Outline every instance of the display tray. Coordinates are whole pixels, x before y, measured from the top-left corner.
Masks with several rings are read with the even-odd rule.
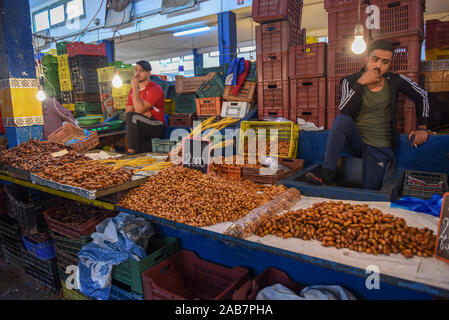
[[[31,181],[32,183],[48,187],[54,189],[67,192],[72,193],[87,199],[92,200],[109,195],[122,191],[134,188],[140,185],[146,181],[146,177],[137,176],[133,176],[131,181],[126,182],[126,183],[99,190],[89,190],[69,185],[63,184],[50,180],[42,178],[35,174],[31,174]]]
[[[31,182],[30,174],[32,174],[28,171],[26,171],[22,169],[15,168],[10,166],[7,166],[5,167],[7,175],[9,173],[12,178],[14,178],[24,180],[30,182]]]

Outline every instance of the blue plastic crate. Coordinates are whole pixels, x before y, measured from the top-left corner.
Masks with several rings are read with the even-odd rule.
[[[8,142],[8,147],[11,148],[16,146],[31,139],[43,140],[43,126],[37,125],[32,126],[18,127],[5,127],[6,131],[6,134]]]
[[[41,243],[35,243],[28,239],[26,237],[22,235],[22,240],[27,251],[31,253],[38,258],[44,260],[53,259],[56,255],[56,253],[53,240],[51,240]]]
[[[109,300],[143,300],[143,295],[140,295],[134,292],[128,292],[115,285],[112,285],[111,290],[111,292]]]

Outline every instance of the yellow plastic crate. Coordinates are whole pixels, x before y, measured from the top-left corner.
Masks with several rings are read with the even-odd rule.
[[[115,97],[119,97],[128,96],[129,92],[131,88],[130,84],[124,84],[119,88],[112,87],[112,95],[115,99]]]
[[[65,281],[60,280],[62,288],[64,298],[68,300],[89,300],[89,298],[83,295],[76,290],[74,290],[68,289],[66,285],[65,286]]]
[[[57,57],[58,61],[58,68],[64,68],[69,69],[68,59],[68,55],[66,54],[62,55],[58,55]]]
[[[73,90],[73,86],[71,80],[69,79],[60,79],[60,87],[61,91],[71,91]]]
[[[69,68],[63,67],[58,67],[58,72],[60,81],[63,80],[70,80],[71,78]]]
[[[444,50],[436,49],[429,49],[431,50],[426,50],[426,61],[439,60],[445,60],[449,59],[449,49]]]
[[[291,122],[279,122],[257,121],[243,121],[241,125],[239,141],[239,153],[245,155],[257,155],[256,153],[246,152],[244,147],[245,143],[248,139],[249,132],[245,134],[246,130],[253,129],[256,139],[259,135],[260,130],[265,130],[266,137],[273,141],[277,137],[279,143],[287,141],[289,144],[289,150],[288,155],[269,154],[267,156],[285,158],[296,158],[297,156],[299,129],[298,125]],[[267,146],[267,151],[271,151],[270,150]]]
[[[63,104],[61,105],[70,111],[74,113],[75,111],[75,104]]]
[[[166,114],[174,114],[175,112],[175,104],[173,99],[165,99],[164,112]]]
[[[114,66],[111,66],[107,67],[99,68],[97,69],[98,81],[99,83],[112,81],[113,78],[115,73],[116,67]],[[132,78],[134,75],[134,68],[128,68],[117,68],[117,70],[124,84],[125,83],[129,83]]]
[[[113,104],[115,110],[125,109],[127,104],[128,96],[122,96],[120,97],[115,97],[113,98],[114,106]]]

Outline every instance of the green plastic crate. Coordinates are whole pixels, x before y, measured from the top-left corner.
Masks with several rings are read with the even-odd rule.
[[[50,233],[54,241],[54,244],[56,248],[57,249],[70,254],[78,256],[78,254],[82,247],[88,243],[92,241],[90,235],[81,237],[77,239],[73,239],[66,237],[60,235],[55,233],[50,230]]]
[[[203,84],[198,90],[196,94],[199,98],[219,97],[223,96],[223,95],[225,88],[225,84],[221,76],[220,75],[216,75],[211,79]]]
[[[153,138],[152,141],[152,152],[155,153],[161,153],[165,154],[170,152],[176,145],[179,142],[168,140],[164,140],[157,138]]]
[[[178,239],[171,237],[166,237],[162,238],[152,238],[150,241],[150,250],[152,253],[140,261],[136,261],[129,259],[119,265],[113,267],[112,274],[112,278],[120,282],[129,286],[134,291],[140,294],[143,294],[143,289],[141,277],[141,274],[148,269],[158,264],[180,250],[179,249]]]
[[[175,109],[176,113],[196,113],[196,95],[194,94],[185,94],[183,95],[175,95],[174,97],[175,105]]]
[[[58,64],[57,57],[56,57],[52,55],[44,55],[42,58],[42,65],[47,66],[47,65],[56,64],[56,67]]]
[[[195,76],[204,76],[212,72],[215,72],[222,77],[222,78],[224,81],[227,75],[227,70],[229,69],[230,65],[228,64],[224,64],[224,65],[216,67],[211,67],[207,68],[201,67],[197,67],[195,70]]]
[[[66,43],[68,42],[62,41],[64,42],[60,42],[56,43],[56,47],[57,53],[58,55],[67,54]]]
[[[75,107],[76,114],[82,116],[80,115],[95,114],[102,114],[101,103],[77,103],[76,102]]]
[[[257,82],[257,67],[256,63],[251,63],[249,72],[247,77],[246,80],[247,81]]]

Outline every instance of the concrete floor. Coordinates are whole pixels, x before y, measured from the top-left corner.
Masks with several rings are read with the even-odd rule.
[[[24,270],[12,264],[7,264],[0,250],[0,300],[59,300],[63,299],[62,292],[56,292],[42,285],[41,284],[25,274]]]

